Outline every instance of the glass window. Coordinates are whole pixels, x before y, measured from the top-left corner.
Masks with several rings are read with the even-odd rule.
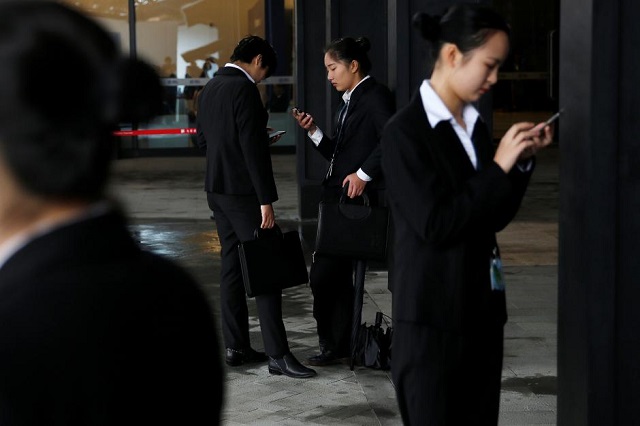
[[[123,52],[129,52],[129,23],[128,0],[110,0],[106,1],[90,0],[62,0],[66,5],[74,6],[98,21],[112,34],[115,41],[119,45]]]
[[[124,149],[194,148],[194,135],[190,133],[195,126],[195,100],[199,91],[218,68],[228,61],[238,41],[246,35],[251,34],[267,38],[277,50],[279,61],[278,68],[272,77],[259,85],[266,106],[270,111],[270,127],[287,131],[277,146],[294,146],[292,120],[288,114],[293,96],[292,61],[293,44],[294,0],[134,0],[136,17],[135,36],[138,56],[154,65],[163,79],[164,95],[163,114],[143,129],[164,134],[140,136],[136,139],[123,138],[120,147]],[[102,22],[113,34],[124,51],[129,52],[129,0],[66,0]],[[133,123],[128,123],[122,130],[130,130]]]

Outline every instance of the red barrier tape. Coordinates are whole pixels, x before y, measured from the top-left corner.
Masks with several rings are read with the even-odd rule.
[[[112,132],[114,136],[134,136],[157,135],[187,134],[197,134],[197,128],[170,128],[168,129],[158,129],[136,130],[124,130]]]

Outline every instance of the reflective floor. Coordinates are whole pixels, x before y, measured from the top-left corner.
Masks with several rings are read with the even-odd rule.
[[[557,148],[539,157],[538,166],[518,216],[499,236],[508,288],[507,293],[509,320],[505,329],[505,349],[500,418],[500,425],[508,426],[542,424],[555,425],[556,397],[556,362],[558,167]],[[219,312],[219,242],[202,187],[204,175],[204,158],[140,158],[116,161],[112,192],[129,214],[131,232],[143,247],[173,259],[188,269],[200,283],[215,312]],[[261,425],[401,425],[389,372],[358,367],[353,372],[345,365],[318,368],[319,376],[309,380],[296,380],[269,374],[265,364],[226,369],[227,398],[223,412],[224,425],[256,424]],[[283,292],[284,319],[292,351],[301,361],[317,352],[317,340],[312,312],[312,295],[308,286],[300,286]],[[315,230],[315,224],[300,225],[297,215],[297,196],[294,155],[273,156],[275,173],[280,199],[274,206],[278,223],[285,229],[301,229],[309,263]],[[363,321],[372,322],[377,310],[391,315],[391,296],[387,288],[387,271],[371,267],[366,276]],[[251,338],[253,347],[262,348],[254,301],[249,300]],[[473,377],[469,377],[469,391],[474,392]]]

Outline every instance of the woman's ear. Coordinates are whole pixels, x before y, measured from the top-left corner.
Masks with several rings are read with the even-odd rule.
[[[359,66],[359,62],[355,60],[352,60],[349,66],[349,69],[352,74],[354,74],[358,73],[360,68]]]
[[[447,67],[453,68],[461,62],[463,56],[456,45],[452,43],[445,43],[441,49],[440,58]]]

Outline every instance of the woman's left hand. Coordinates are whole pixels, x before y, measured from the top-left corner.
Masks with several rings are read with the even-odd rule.
[[[529,159],[535,155],[537,151],[550,145],[553,141],[554,129],[554,125],[545,125],[545,123],[540,123],[528,131],[530,134],[529,139],[534,142],[523,151],[519,157],[520,161]]]
[[[350,198],[354,198],[361,195],[364,191],[367,182],[359,178],[355,172],[345,177],[342,184],[343,188],[348,182],[348,190],[347,194]]]

